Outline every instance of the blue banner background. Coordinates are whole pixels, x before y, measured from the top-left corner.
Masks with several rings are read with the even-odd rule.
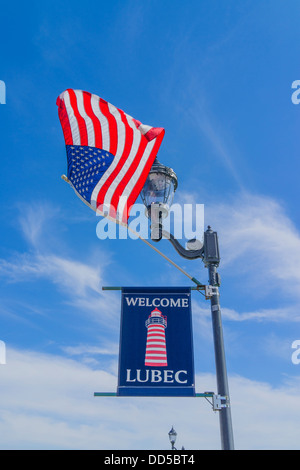
[[[191,293],[190,288],[184,287],[151,287],[123,287],[122,292],[122,303],[120,337],[119,369],[118,386],[118,395],[133,396],[195,396],[194,379],[194,369],[191,308]],[[137,299],[135,305],[128,305],[126,298],[131,299],[148,298],[148,305],[155,299],[165,299],[162,306],[156,305],[163,315],[167,317],[167,327],[165,331],[167,354],[167,366],[145,366],[145,359],[147,331],[145,323],[155,306],[145,305],[147,301],[142,301],[140,306]],[[161,371],[153,374],[161,374],[162,380],[151,382],[151,370]],[[183,303],[187,306],[165,306],[171,298],[176,302]],[[142,383],[137,380],[137,370],[143,380],[147,378],[147,369],[149,376],[149,381]],[[165,374],[167,383],[163,382]],[[154,301],[159,304],[159,300]],[[175,377],[181,381],[176,381]]]

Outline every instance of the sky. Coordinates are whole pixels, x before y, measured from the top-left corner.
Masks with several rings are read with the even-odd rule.
[[[291,84],[300,79],[300,3],[296,0],[191,0],[184,2],[166,0],[48,1],[7,2],[1,6],[0,80],[5,83],[5,100],[0,96],[1,213],[0,274],[1,279],[0,336],[6,347],[6,363],[0,365],[0,449],[169,449],[168,433],[173,425],[178,435],[176,445],[191,449],[220,449],[219,418],[204,398],[94,397],[94,392],[116,392],[117,381],[121,300],[119,291],[103,291],[102,286],[191,286],[190,280],[141,241],[130,239],[98,239],[96,231],[100,218],[80,201],[60,176],[67,172],[65,147],[55,98],[68,87],[93,92],[142,122],[166,130],[158,159],[175,170],[179,181],[174,203],[204,204],[205,223],[218,232],[221,257],[219,271],[221,278],[220,297],[231,404],[235,449],[300,449],[300,370],[295,342],[300,339],[300,280],[299,137],[300,109]],[[192,306],[196,392],[216,390],[214,354],[209,300],[193,291]],[[188,261],[180,257],[166,239],[156,247],[198,280],[208,284],[208,273],[201,260]]]

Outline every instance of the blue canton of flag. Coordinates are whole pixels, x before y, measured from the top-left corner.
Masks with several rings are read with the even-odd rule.
[[[67,145],[66,147],[68,164],[68,177],[74,188],[85,200],[90,201],[92,193],[96,185],[111,164],[114,158],[112,154],[105,150],[99,149],[94,147],[74,145]]]

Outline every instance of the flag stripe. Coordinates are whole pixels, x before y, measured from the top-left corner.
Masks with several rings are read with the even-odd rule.
[[[107,181],[114,170],[118,163],[118,157],[116,156],[113,161],[108,170],[104,174],[95,187],[93,191],[91,199],[91,203],[94,207],[98,207],[104,203],[104,198],[107,190],[109,186],[109,182]],[[100,99],[99,103],[100,109],[102,115],[106,120],[108,127],[109,136],[109,151],[114,155],[116,155],[118,139],[117,134],[117,124],[115,119],[109,111],[108,103],[101,99]],[[106,137],[103,135],[104,139]],[[106,147],[105,150],[108,150]]]
[[[135,171],[130,175],[131,177],[127,182],[126,186],[122,194],[123,198],[121,202],[127,200],[127,211],[129,211],[131,207],[130,195],[131,195],[134,186],[139,180],[141,176],[144,169],[145,164],[150,156],[154,143],[154,141],[148,143],[144,137],[143,139],[138,153],[138,157],[141,158]],[[125,208],[119,206],[118,211],[121,215]],[[123,214],[123,219],[127,219],[127,213]],[[132,201],[135,202],[136,198]],[[144,183],[140,186],[142,187]],[[150,167],[151,168],[152,164]],[[138,196],[139,192],[137,195]]]
[[[87,143],[88,146],[93,147],[95,146],[95,133],[92,119],[90,117],[87,113],[84,104],[84,100],[86,101],[88,98],[85,93],[82,93],[77,90],[76,89],[75,93],[77,101],[77,105],[78,111],[84,123],[86,131]]]
[[[107,118],[104,116],[100,109],[100,98],[94,95],[91,95],[91,105],[95,118],[99,123],[100,129],[99,134],[99,148],[109,151],[110,146],[109,131],[109,127]]]
[[[78,108],[77,99],[76,95],[74,90],[69,90],[70,104],[73,111],[74,117],[74,121],[77,121],[78,130],[79,134],[78,137],[78,141],[73,142],[78,145],[87,146],[88,144],[88,137],[86,124],[84,119],[79,112]]]
[[[90,93],[84,92],[83,95],[83,103],[85,111],[89,118],[90,119],[93,131],[93,138],[94,144],[90,143],[89,146],[94,146],[98,148],[102,148],[102,135],[100,122],[96,115],[95,114],[92,108],[92,96]],[[89,137],[89,141],[89,142],[93,142],[90,139]]]
[[[118,205],[117,209],[119,214],[122,214],[122,219],[124,222],[124,209],[127,214],[127,199],[128,197],[126,189],[130,180],[133,176],[137,166],[139,163],[146,148],[147,143],[140,132],[137,128],[135,124],[129,116],[123,113],[126,119],[127,126],[131,128],[133,132],[134,137],[132,146],[130,154],[128,158],[128,164],[124,167],[122,175],[123,178],[121,182],[118,186],[117,190],[120,194],[119,201],[117,201],[115,196],[112,200],[112,203]]]
[[[107,108],[104,106],[100,108],[107,112],[106,116],[109,122],[111,136],[116,130],[116,142],[113,143],[111,139],[112,144],[116,147],[110,152],[116,156],[110,167],[99,181],[95,188],[92,196],[93,200],[96,200],[96,206],[103,204],[108,207],[111,203],[110,198],[105,197],[107,192],[117,176],[122,166],[125,162],[125,157],[122,159],[125,146],[126,134],[126,130],[123,122],[120,117],[119,111],[112,105],[108,103]],[[115,214],[109,214],[114,218]]]
[[[123,181],[127,179],[125,174],[128,167],[131,163],[134,156],[129,154],[131,153],[134,136],[134,133],[132,127],[130,127],[124,113],[119,111],[114,114],[119,127],[121,128],[124,133],[124,146],[121,153],[120,158],[116,167],[110,177],[108,181],[110,185],[105,195],[104,204],[111,205],[112,210],[116,211],[118,203],[121,193],[120,187]]]
[[[120,176],[122,179],[119,184],[116,190],[115,196],[112,200],[112,205],[117,205],[117,211],[122,219],[124,219],[123,214],[124,210],[126,210],[125,205],[127,206],[128,202],[128,193],[127,188],[128,184],[131,180],[135,173],[136,168],[144,153],[146,148],[146,143],[145,139],[140,140],[140,136],[139,135],[137,145],[137,152],[135,147],[133,147],[129,159],[128,165],[123,167],[122,172]],[[119,193],[120,194],[119,198],[116,197]]]
[[[72,133],[68,115],[64,101],[62,100],[60,96],[57,99],[56,103],[58,107],[58,111],[59,117],[62,127],[64,137],[66,145],[72,145],[73,143]]]
[[[118,131],[116,122],[109,109],[109,103],[105,102],[104,100],[100,99],[100,110],[107,119],[108,123],[109,132],[110,138],[109,148],[108,151],[114,155],[116,155],[118,143]]]
[[[71,105],[69,90],[68,89],[64,95],[64,100],[66,111],[67,113],[72,135],[72,145],[80,145],[80,138],[78,122],[76,118],[75,117],[73,109]]]
[[[133,205],[141,191],[144,185],[151,168],[156,156],[162,141],[165,133],[164,129],[162,129],[158,136],[157,136],[155,140],[151,141],[149,144],[154,141],[154,145],[150,152],[148,159],[145,163],[144,166],[143,172],[140,177],[136,182],[132,181],[133,187],[131,191],[128,195],[127,202],[127,213],[125,216],[126,220],[128,219],[131,206]],[[130,188],[127,189],[130,191]]]

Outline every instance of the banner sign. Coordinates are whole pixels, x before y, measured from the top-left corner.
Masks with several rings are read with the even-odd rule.
[[[189,287],[147,288],[122,288],[122,303],[120,341],[118,387],[117,394],[121,396],[195,396],[195,391],[191,307],[191,292]]]

